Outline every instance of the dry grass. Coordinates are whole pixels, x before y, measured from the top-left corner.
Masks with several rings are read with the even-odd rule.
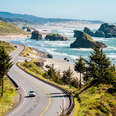
[[[5,22],[0,20],[0,35],[4,35],[13,34],[17,34],[15,35],[20,34],[28,34],[22,30],[14,25],[10,23]]]

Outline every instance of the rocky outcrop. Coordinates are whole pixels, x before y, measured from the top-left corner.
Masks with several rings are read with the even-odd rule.
[[[24,26],[21,28],[27,32],[31,32],[31,29],[28,27]]]
[[[84,32],[92,36],[95,36],[95,34],[92,30],[87,27],[85,27],[84,30]]]
[[[95,34],[96,36],[101,36],[102,35],[102,37],[110,38],[110,37],[116,37],[116,26],[115,25],[109,25],[108,23],[105,23],[101,25],[97,32],[97,30]],[[99,34],[99,33],[101,33]],[[100,34],[102,34],[100,35]]]
[[[90,30],[89,28],[85,28],[84,31],[85,32],[90,35],[92,36],[99,37],[103,37],[107,38],[116,37],[116,26],[115,25],[111,25],[107,23],[105,23],[100,26],[100,27],[95,33]]]
[[[100,42],[97,42],[92,39],[91,36],[90,37],[87,33],[79,31],[75,30],[77,31],[74,31],[74,37],[76,37],[76,40],[69,46],[72,48],[91,48],[97,46],[102,48],[107,47],[104,43]]]
[[[67,37],[65,37],[59,34],[51,33],[49,34],[47,34],[45,38],[46,40],[53,41],[64,41],[68,40]]]
[[[53,55],[48,53],[47,56],[49,58],[53,58]]]
[[[31,37],[31,39],[40,40],[42,40],[42,33],[41,35],[39,31],[33,31]]]

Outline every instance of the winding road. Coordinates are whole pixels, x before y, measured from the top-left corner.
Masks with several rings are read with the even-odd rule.
[[[23,51],[24,47],[24,46],[17,45],[17,49],[13,52],[12,51],[11,57],[12,55],[12,60],[14,63],[13,67],[10,70],[8,74],[18,85],[20,89],[21,88],[23,94],[21,102],[19,106],[14,109],[14,110],[7,114],[7,116],[58,116],[58,112],[59,114],[64,106],[64,110],[65,109],[69,107],[69,98],[60,90],[45,83],[41,81],[34,78],[17,67],[16,63],[19,61],[24,61],[25,59],[26,58],[22,57],[18,55]],[[28,91],[31,91],[29,90],[34,90],[36,93],[36,97],[28,97]]]

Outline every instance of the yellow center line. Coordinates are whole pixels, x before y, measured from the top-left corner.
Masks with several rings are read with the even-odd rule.
[[[41,112],[40,116],[43,116],[50,106],[51,104],[51,98],[50,94],[45,88],[41,87],[47,94],[49,98],[49,102],[45,109]]]
[[[46,89],[39,85],[36,86],[38,86],[44,91],[46,91],[44,92],[48,95],[49,99],[49,102],[47,106],[45,108],[41,113],[40,116],[43,116],[50,106],[51,104],[52,99],[51,101],[51,96],[47,89]],[[32,84],[32,82],[28,77],[28,82],[29,80]],[[22,75],[21,72],[20,74]],[[23,74],[23,76],[24,76],[24,75]],[[33,78],[34,78],[34,77],[33,76]],[[33,81],[33,83],[34,83],[34,82]]]

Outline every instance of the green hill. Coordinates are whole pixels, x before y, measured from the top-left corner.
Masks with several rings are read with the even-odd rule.
[[[108,85],[102,84],[98,86],[99,87],[93,86],[91,87],[86,90],[80,94],[79,93],[80,103],[80,107],[79,114],[77,115],[82,116],[116,116],[116,92],[114,91],[113,90],[112,85]]]
[[[0,20],[0,35],[4,35],[13,34],[17,34],[15,35],[20,34],[26,34],[26,32],[25,32],[19,28],[12,24],[7,22],[4,22]]]
[[[6,51],[9,53],[10,53],[17,48],[16,47],[16,46],[13,45],[4,41],[0,41],[0,47],[3,46],[1,47],[5,47]]]

